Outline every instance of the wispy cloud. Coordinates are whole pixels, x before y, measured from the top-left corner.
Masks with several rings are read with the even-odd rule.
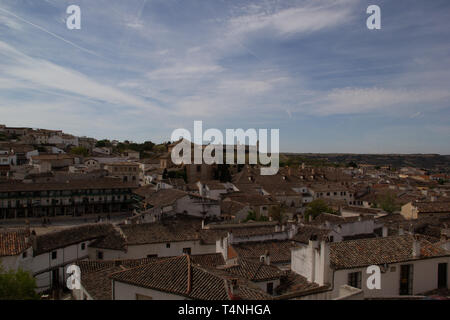
[[[19,81],[30,90],[37,89],[43,89],[60,91],[94,100],[99,100],[108,103],[143,108],[149,111],[154,111],[160,109],[155,106],[141,99],[120,91],[120,90],[100,83],[88,77],[77,71],[72,70],[41,59],[31,57],[17,50],[4,42],[0,41],[0,54],[3,58],[0,62],[1,67],[0,76],[3,76],[2,83],[8,80]]]
[[[234,17],[229,22],[229,32],[231,36],[235,37],[259,31],[272,31],[279,35],[287,35],[301,33],[309,33],[322,30],[336,26],[350,21],[353,12],[352,5],[357,1],[343,1],[339,2],[333,1],[317,1],[307,1],[301,6],[278,10],[267,11],[272,8],[262,7],[258,8],[253,7],[253,13]]]
[[[22,22],[32,26],[35,28],[40,30],[55,38],[64,42],[82,51],[90,54],[96,56],[101,56],[97,54],[97,53],[91,50],[87,49],[72,42],[40,26],[9,11],[5,9],[0,7],[0,11],[1,11],[17,19]],[[9,26],[13,25],[12,26],[17,29],[16,25],[14,23],[10,23]]]

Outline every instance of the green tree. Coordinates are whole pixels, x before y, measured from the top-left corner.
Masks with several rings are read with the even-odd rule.
[[[5,271],[0,267],[0,300],[35,300],[39,299],[39,295],[36,292],[36,281],[29,272],[19,269],[16,271],[13,270]]]
[[[248,214],[245,220],[243,221],[246,222],[253,220],[251,221],[257,221],[257,217],[255,212],[253,211],[248,211]]]
[[[382,209],[388,213],[392,213],[395,211],[400,209],[396,203],[395,200],[395,195],[390,192],[389,192],[382,195],[378,196],[377,203],[378,206]]]
[[[249,213],[248,214],[246,218],[243,222],[254,221],[258,221],[262,222],[264,221],[268,221],[268,218],[264,216],[262,216],[258,217],[255,211],[251,210],[247,212]]]
[[[70,150],[70,152],[71,154],[76,155],[87,157],[89,154],[89,150],[84,147],[75,147]]]
[[[276,221],[280,224],[282,224],[284,221],[286,217],[285,210],[280,206],[272,206],[269,211],[269,216],[273,219],[271,220]]]
[[[110,141],[106,139],[102,140],[97,141],[95,146],[99,148],[104,147],[111,147],[112,145]]]
[[[325,213],[336,214],[332,208],[328,207],[328,205],[321,199],[316,199],[308,204],[305,213],[305,218],[308,222],[310,218],[315,219],[316,217],[322,213]]]

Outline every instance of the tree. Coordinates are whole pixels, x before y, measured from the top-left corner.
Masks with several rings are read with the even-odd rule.
[[[39,295],[36,292],[36,281],[29,272],[20,269],[16,270],[18,271],[10,270],[6,272],[0,267],[0,300],[35,300],[39,299]]]
[[[269,211],[269,216],[273,219],[271,220],[276,221],[280,224],[282,224],[284,222],[286,215],[283,208],[280,206],[273,206],[275,207],[271,207]]]
[[[358,167],[357,163],[353,161],[349,162],[347,166],[349,167],[356,168]]]
[[[244,221],[244,222],[253,221],[268,221],[268,218],[264,216],[257,217],[257,215],[255,211],[251,210],[247,212],[249,213]]]
[[[71,154],[86,157],[89,155],[89,150],[84,147],[75,147],[70,150],[70,152]]]
[[[106,139],[102,140],[97,141],[95,146],[99,148],[104,147],[111,147],[112,145],[110,141]]]
[[[336,214],[333,210],[332,208],[328,207],[328,205],[321,199],[316,199],[308,204],[305,213],[305,217],[307,221],[308,221],[310,217],[314,220],[319,214],[324,213]]]
[[[245,220],[243,221],[246,222],[253,220],[251,221],[257,221],[257,217],[255,212],[253,211],[248,211],[248,214]]]
[[[384,194],[379,196],[377,200],[377,203],[379,207],[388,213],[392,213],[397,210],[399,210],[399,208],[396,203],[395,200],[395,195],[390,192]]]

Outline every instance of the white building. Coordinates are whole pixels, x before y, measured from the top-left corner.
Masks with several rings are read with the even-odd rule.
[[[320,297],[324,299],[334,298],[339,295],[339,288],[345,284],[362,290],[365,298],[375,298],[400,297],[406,295],[418,295],[439,288],[449,287],[450,283],[448,276],[448,266],[450,262],[450,253],[436,245],[432,244],[423,238],[410,235],[346,241],[333,243],[311,240],[307,246],[301,246],[292,250],[292,270],[305,277],[310,281],[321,285],[330,284],[330,290]],[[367,267],[377,265],[381,269],[380,289],[370,289],[366,282],[371,274],[367,274]]]

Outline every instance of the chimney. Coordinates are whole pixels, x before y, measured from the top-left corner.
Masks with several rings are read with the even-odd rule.
[[[382,236],[383,238],[388,236],[388,228],[385,226],[383,226],[382,229]]]
[[[316,263],[316,251],[315,253],[318,243],[317,239],[316,241],[316,236],[311,236],[308,246],[308,255],[307,255],[310,260],[310,272],[307,277],[308,281],[311,282],[315,282],[315,277]]]
[[[233,240],[233,236],[232,231],[229,231],[227,235],[228,242],[227,240],[227,242],[228,244],[232,244],[234,239]]]
[[[421,248],[419,239],[415,236],[413,237],[412,250],[412,256],[415,258],[419,258],[421,255]]]
[[[237,279],[231,279],[230,292],[230,296],[231,300],[236,300],[240,299],[240,289],[237,282]]]
[[[35,230],[32,230],[30,235],[29,240],[31,243],[31,245],[33,248],[34,251],[37,247],[37,236]]]
[[[328,283],[329,283],[329,279],[330,253],[330,246],[328,241],[323,240],[320,244],[320,245],[319,268],[316,282],[320,285],[324,285]]]
[[[298,226],[296,224],[292,224],[291,227],[291,228],[288,232],[288,238],[291,239],[297,234],[298,230]]]
[[[260,262],[261,262],[267,265],[270,265],[270,255],[268,250],[266,250],[264,254],[260,256]]]

